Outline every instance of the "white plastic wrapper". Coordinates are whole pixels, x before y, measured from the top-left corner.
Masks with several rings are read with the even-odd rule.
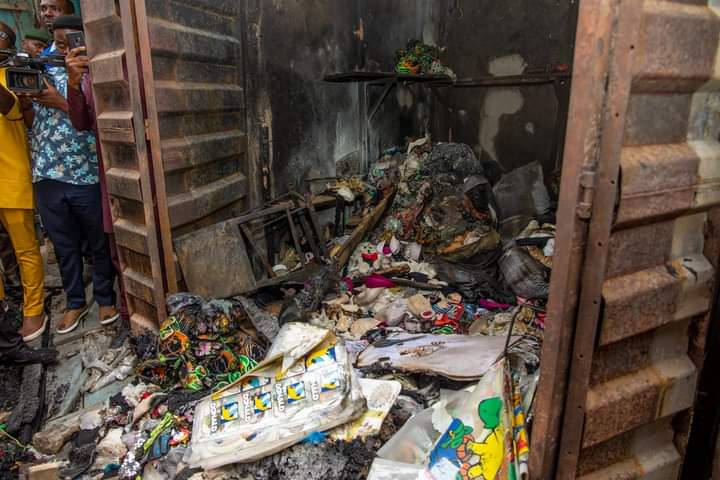
[[[375,458],[368,475],[368,479],[377,480],[433,480],[422,466],[397,462],[380,458]]]
[[[304,324],[287,324],[281,330],[266,361],[230,387],[199,403],[196,408],[190,451],[185,460],[192,466],[210,469],[233,463],[254,461],[284,449],[306,437],[309,433],[324,431],[354,420],[364,412],[366,403],[344,346],[329,332]]]
[[[400,382],[365,378],[360,378],[359,380],[363,395],[367,403],[367,409],[362,416],[354,421],[338,427],[332,430],[329,436],[331,440],[349,442],[356,438],[364,439],[369,436],[378,434],[384,421],[400,393],[402,388]]]

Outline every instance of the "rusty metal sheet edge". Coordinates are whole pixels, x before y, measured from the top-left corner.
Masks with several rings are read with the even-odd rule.
[[[140,82],[137,62],[131,59],[137,59],[135,10],[130,0],[120,0],[120,4],[123,38],[127,55],[127,65],[130,88],[131,102],[133,110],[133,123],[136,133],[136,138],[145,139],[145,128],[140,89]],[[162,272],[154,208],[153,202],[145,201],[143,205],[147,232],[148,250],[150,259],[154,285],[153,296],[159,323],[166,319],[165,299],[165,290],[162,280]],[[151,170],[149,164],[147,146],[144,141],[135,142],[139,167],[143,197],[147,199],[153,198]]]
[[[168,293],[176,292],[178,287],[172,238],[165,181],[165,176],[162,155],[162,145],[160,135],[156,91],[151,53],[149,27],[145,0],[134,0],[140,63],[143,73],[143,81],[147,118],[147,133],[150,145],[151,172],[154,183],[154,198],[157,211],[157,220],[156,227],[160,240],[161,253],[163,265],[163,275]]]
[[[579,205],[584,195],[580,179],[585,172],[590,172],[596,162],[599,132],[598,126],[605,97],[605,84],[609,59],[608,48],[612,26],[610,1],[579,2],[575,51],[567,129],[562,167],[560,198],[557,216],[557,249],[551,281],[547,323],[542,354],[541,373],[531,444],[543,447],[530,449],[530,476],[535,479],[554,479],[562,416],[564,408],[567,373],[575,322],[580,268],[583,260],[588,221],[579,215]]]
[[[601,131],[595,189],[585,260],[583,264],[576,330],[568,386],[568,391],[559,451],[556,479],[572,479],[576,478],[584,426],[585,409],[598,326],[603,282],[605,274],[616,200],[619,193],[618,181],[620,160],[625,124],[625,116],[631,91],[633,50],[639,35],[638,25],[642,22],[643,2],[621,2],[617,0],[609,2],[612,18],[612,30],[610,36],[610,60],[606,102],[599,127]]]

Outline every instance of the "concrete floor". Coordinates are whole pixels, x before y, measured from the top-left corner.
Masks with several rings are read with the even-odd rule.
[[[115,382],[94,393],[80,393],[89,372],[83,368],[80,352],[86,337],[101,334],[114,338],[119,332],[120,322],[107,326],[100,325],[97,305],[93,298],[91,278],[91,268],[87,267],[85,273],[86,285],[86,296],[90,309],[78,328],[72,332],[63,335],[57,334],[57,325],[61,321],[65,307],[65,299],[57,264],[47,262],[47,252],[43,247],[43,256],[45,260],[45,275],[46,295],[50,296],[49,345],[59,349],[60,355],[58,363],[49,367],[47,371],[46,392],[47,420],[59,417],[80,409],[102,402],[122,389],[128,382]],[[31,345],[37,347],[42,346],[43,338],[34,341]]]

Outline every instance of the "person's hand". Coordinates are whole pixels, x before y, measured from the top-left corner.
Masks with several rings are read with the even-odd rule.
[[[48,82],[47,78],[43,78],[46,88],[40,93],[33,97],[36,102],[47,107],[59,109],[67,112],[68,109],[66,100],[54,86]]]
[[[85,55],[86,49],[85,47],[78,47],[71,50],[65,58],[66,68],[68,75],[68,87],[76,90],[80,90],[83,74],[88,73],[89,58]]]
[[[33,100],[33,96],[29,94],[16,94],[16,96],[19,102],[21,110],[24,111],[31,109],[32,107]]]
[[[15,98],[12,92],[2,85],[0,83],[0,114],[7,115],[11,110],[15,103]]]

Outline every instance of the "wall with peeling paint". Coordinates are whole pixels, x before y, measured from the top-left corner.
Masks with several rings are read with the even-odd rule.
[[[361,136],[361,106],[366,97],[369,106],[382,94],[382,87],[363,87],[352,84],[329,84],[322,82],[323,75],[360,68],[370,71],[388,71],[393,69],[395,51],[413,37],[447,48],[446,62],[461,78],[522,73],[526,66],[571,63],[576,0],[508,0],[501,2],[493,0],[334,0],[249,0],[247,11],[249,111],[265,131],[259,158],[268,166],[271,193],[285,192],[288,182],[297,184],[301,178],[335,175],[337,164],[343,172],[360,162]],[[434,139],[465,142],[474,148],[478,156],[498,173],[538,160],[550,175],[555,167],[551,153],[557,103],[552,85],[512,88],[428,89],[419,85],[393,89],[369,125],[370,159],[374,159],[381,151],[430,129]]]
[[[506,0],[502,2],[491,0],[455,0],[443,3],[446,7],[439,26],[438,44],[447,47],[446,62],[460,78],[520,74],[527,67],[543,66],[549,64],[568,64],[572,62],[577,0]],[[501,171],[508,171],[534,161],[541,162],[547,177],[556,169],[555,160],[551,154],[558,105],[552,84],[511,88],[492,88],[446,89],[435,96],[433,112],[433,137],[438,140],[452,140],[469,144],[484,162],[490,162]]]

